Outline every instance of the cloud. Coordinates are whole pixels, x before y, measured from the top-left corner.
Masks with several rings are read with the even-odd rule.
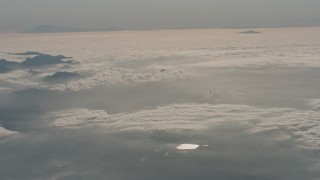
[[[21,56],[28,56],[22,58],[24,59],[21,63],[21,59],[13,61],[9,61],[2,59],[0,61],[0,87],[1,89],[5,88],[6,92],[10,92],[10,88],[13,91],[18,91],[23,89],[32,88],[46,88],[57,89],[55,84],[60,83],[64,83],[71,80],[75,80],[80,78],[77,73],[61,72],[56,72],[57,70],[69,68],[68,69],[74,68],[71,65],[79,64],[73,60],[65,60],[71,58],[62,55],[54,56],[37,52],[32,51],[28,51],[23,53],[10,53],[10,55]],[[50,87],[49,83],[52,83],[54,87]],[[42,83],[47,82],[48,84]]]
[[[38,87],[39,85],[39,83],[34,79],[29,77],[30,75],[29,73],[24,70],[16,70],[13,72],[4,74],[0,74],[0,87],[2,87],[8,89],[12,89],[13,91],[17,91],[23,89],[34,87]]]
[[[0,138],[14,135],[18,134],[18,132],[8,130],[0,126]]]
[[[67,85],[67,88],[76,91],[88,89],[98,86],[110,85],[123,84],[127,85],[130,84],[145,82],[165,81],[169,81],[178,79],[188,77],[190,74],[176,68],[165,68],[161,66],[159,68],[140,71],[140,72],[135,70],[122,68],[111,68],[105,69],[101,72],[99,71],[92,76],[69,82]]]
[[[1,169],[0,179],[90,179],[131,180],[152,179],[156,180],[171,179],[179,179],[192,180],[196,177],[202,179],[238,179],[242,180],[253,179],[307,179],[318,176],[314,173],[310,174],[307,168],[316,168],[317,156],[309,156],[296,149],[281,142],[267,141],[263,135],[252,136],[238,131],[240,129],[234,129],[227,127],[219,127],[211,130],[207,136],[199,136],[195,134],[191,137],[190,132],[169,134],[163,133],[151,133],[147,135],[142,133],[127,133],[115,134],[105,129],[92,128],[79,130],[75,129],[46,129],[40,133],[34,132],[20,138],[9,139],[1,142],[0,153],[6,156],[0,156]],[[186,153],[176,150],[176,146],[186,141],[197,143],[209,143],[209,147],[200,147],[195,151]],[[158,171],[159,167],[164,168],[164,171]]]
[[[207,129],[210,121],[210,117],[215,117],[216,115],[215,110],[221,111],[223,107],[221,106],[211,106],[207,104],[176,104],[174,105],[165,106],[150,110],[143,110],[132,113],[122,113],[111,115],[102,110],[74,109],[53,113],[50,117],[55,120],[53,121],[53,125],[65,128],[82,128],[88,126],[98,126],[117,129],[121,131],[131,130],[146,131],[151,131],[155,130],[168,131],[195,130],[202,130]],[[220,122],[224,120],[220,118],[221,119],[215,119],[215,122]],[[238,106],[237,109],[241,108],[246,108],[246,106]],[[223,108],[226,113],[230,108]]]
[[[89,89],[99,86],[122,84],[126,85],[131,84],[144,82],[167,81],[183,78],[190,76],[192,73],[171,65],[163,65],[147,63],[147,66],[144,65],[130,69],[121,67],[116,64],[109,64],[106,69],[106,63],[89,63],[79,64],[75,61],[71,60],[65,60],[71,58],[62,55],[54,56],[32,51],[28,51],[23,53],[11,53],[12,55],[21,56],[32,56],[26,58],[21,62],[17,62],[3,61],[6,67],[10,65],[10,71],[14,69],[11,66],[15,65],[15,71],[6,76],[0,77],[7,85],[8,89],[16,84],[23,85],[23,82],[30,82],[24,88],[44,88],[64,90],[70,90],[77,91]],[[18,78],[17,75],[22,73],[20,71],[28,68],[27,72],[31,75],[23,75]],[[74,71],[75,72],[58,71],[62,68]],[[64,65],[59,67],[59,70],[56,65]],[[41,81],[47,83],[49,84],[42,84]],[[76,64],[78,66],[69,66]],[[3,71],[8,72],[5,68]],[[31,81],[33,85],[30,86]],[[16,89],[19,90],[23,87]]]
[[[254,134],[280,130],[282,131],[281,136],[274,139],[282,140],[292,138],[298,140],[308,148],[320,149],[320,126],[319,122],[320,112],[316,111],[292,109],[286,108],[277,108],[261,109],[256,107],[243,105],[220,105],[198,104],[176,104],[174,105],[164,106],[149,110],[143,110],[131,113],[123,113],[111,115],[102,110],[74,109],[62,111],[51,114],[49,119],[51,119],[54,126],[65,128],[83,128],[88,127],[103,128],[107,128],[111,130],[122,131],[145,131],[149,132],[154,131],[197,131],[204,131],[217,124],[228,122],[239,123],[247,127],[248,132]]]
[[[316,39],[311,38],[309,43],[292,37],[277,44],[266,34],[271,34],[275,38],[287,37],[272,31],[258,36],[262,43],[258,44],[254,36],[247,36],[245,42],[236,31],[191,30],[183,32],[179,31],[143,32],[127,32],[111,35],[97,35],[85,37],[56,35],[39,37],[35,42],[33,35],[16,41],[10,39],[2,51],[15,52],[22,52],[29,48],[51,54],[54,63],[39,63],[37,59],[45,58],[44,54],[32,51],[2,56],[6,65],[11,63],[9,72],[0,74],[0,118],[1,130],[0,153],[6,155],[0,157],[0,179],[131,179],[195,179],[191,174],[197,174],[196,179],[309,179],[311,173],[304,170],[318,160],[318,154],[309,150],[319,150],[319,129],[318,94],[320,87],[316,82],[319,76],[319,68],[310,68],[305,65],[319,64],[317,53],[319,50]],[[176,147],[185,143],[205,145],[209,147],[200,146],[195,152],[183,153],[177,152]],[[67,54],[77,59],[81,64],[68,63]],[[60,82],[54,83],[46,83],[41,80],[46,77]],[[30,66],[20,65],[28,58],[33,60]],[[73,79],[71,73],[81,74],[81,79]],[[53,40],[50,46],[43,46],[43,42],[47,42],[48,38]],[[166,173],[156,171],[160,167],[167,168]],[[286,67],[297,63],[302,65],[294,68]],[[63,81],[71,75],[71,79],[67,83]],[[319,166],[314,166],[314,171],[319,172]],[[152,38],[144,38],[149,32]],[[67,55],[58,57],[56,53]],[[169,176],[173,172],[177,176]],[[15,132],[22,135],[14,136]]]
[[[309,105],[312,109],[319,110],[320,110],[320,99],[313,99],[309,100],[308,106]]]

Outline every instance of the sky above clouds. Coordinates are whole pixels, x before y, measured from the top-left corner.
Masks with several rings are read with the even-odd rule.
[[[252,26],[256,27],[293,26],[309,26],[320,25],[320,11],[318,11],[320,5],[320,1],[316,0],[210,0],[125,0],[70,0],[66,1],[62,0],[51,1],[45,0],[0,0],[0,32],[5,32],[20,31],[41,25],[48,25],[63,26],[85,28],[105,28],[116,27],[128,29],[169,28],[232,27],[243,27]]]

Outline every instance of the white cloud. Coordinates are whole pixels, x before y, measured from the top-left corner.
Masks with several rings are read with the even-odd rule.
[[[313,109],[320,109],[320,99],[313,99],[309,100],[309,101],[308,105]]]
[[[0,138],[3,137],[14,135],[18,134],[18,132],[8,130],[0,126]]]
[[[41,78],[46,75],[54,73],[64,68],[59,65],[44,69],[42,75],[32,77],[25,73],[16,71],[0,76],[0,81],[7,83],[2,86],[14,90],[33,87],[56,89],[67,89],[78,90],[91,88],[102,85],[119,84],[128,84],[135,82],[170,80],[190,75],[192,70],[193,75],[203,72],[203,68],[208,68],[225,66],[234,67],[242,67],[270,65],[320,67],[318,59],[319,49],[318,27],[308,29],[281,29],[277,30],[267,29],[261,29],[264,33],[258,36],[259,42],[256,36],[245,36],[238,34],[239,30],[219,30],[215,29],[201,30],[152,31],[130,32],[106,32],[99,34],[90,34],[84,37],[77,34],[70,36],[55,34],[51,36],[40,36],[36,42],[33,36],[26,36],[17,40],[11,37],[3,39],[3,52],[22,52],[33,50],[48,54],[57,55],[61,54],[72,57],[81,64],[71,66],[67,70],[78,72],[86,77],[78,81],[69,82],[65,87],[58,85],[48,85],[40,82]],[[10,61],[20,62],[28,56],[20,56],[12,54],[0,53],[1,57]],[[314,38],[306,38],[305,32],[312,34]],[[50,46],[44,45],[47,41],[51,41]],[[166,71],[158,72],[162,69],[162,65]],[[133,64],[131,68],[126,65]]]
[[[7,92],[11,90],[13,91],[30,88],[46,88],[54,90],[72,90],[76,91],[93,88],[97,86],[120,84],[130,84],[142,82],[167,81],[183,78],[189,76],[191,73],[185,71],[174,66],[153,64],[150,66],[144,66],[141,68],[134,69],[122,68],[117,66],[109,62],[96,62],[94,61],[89,63],[85,62],[78,64],[70,65],[67,69],[60,65],[51,66],[41,70],[42,73],[37,75],[32,75],[28,72],[29,68],[17,70],[3,74],[0,74],[0,87]],[[44,83],[41,79],[46,76],[51,75],[62,70],[70,72],[78,72],[83,78],[76,80],[72,80],[66,83],[56,84],[52,84]]]
[[[220,105],[198,104],[177,104],[155,108],[151,110],[143,110],[131,113],[123,113],[111,115],[102,110],[74,109],[53,113],[49,119],[54,119],[52,125],[64,128],[83,128],[88,127],[107,128],[119,131],[202,131],[214,126],[223,122],[236,122],[243,125],[250,134],[260,133],[277,130],[282,132],[278,137],[274,137],[274,140],[282,140],[294,138],[302,142],[308,148],[313,148],[320,149],[320,122],[319,124],[320,115],[320,111],[303,110],[283,108],[275,108],[263,109],[251,106],[241,105]]]
[[[38,87],[36,86],[40,85],[31,78],[29,78],[29,74],[26,71],[22,70],[18,70],[8,73],[4,74],[0,74],[0,86],[2,86],[2,88],[6,88],[6,90],[11,90],[9,89],[15,90],[19,90],[27,88]]]
[[[188,73],[186,73],[181,70],[171,67],[163,67],[155,67],[149,71],[135,71],[130,69],[118,68],[109,68],[99,72],[91,77],[89,77],[67,83],[66,86],[69,89],[77,91],[79,90],[88,89],[98,86],[112,84],[130,84],[142,82],[166,81],[174,80],[180,78],[188,77]]]

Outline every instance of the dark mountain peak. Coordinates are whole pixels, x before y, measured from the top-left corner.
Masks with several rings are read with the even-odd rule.
[[[67,82],[73,79],[77,79],[81,78],[80,74],[79,74],[76,72],[57,72],[55,73],[47,76],[42,79],[44,82],[51,83],[62,83]]]

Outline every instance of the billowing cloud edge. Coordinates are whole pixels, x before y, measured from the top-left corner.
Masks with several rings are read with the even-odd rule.
[[[315,110],[320,110],[320,99],[313,99],[309,100],[308,104],[309,106],[310,107]]]
[[[11,131],[4,128],[0,126],[0,139],[2,137],[6,137],[16,135],[19,133],[15,131]]]
[[[109,114],[102,110],[76,109],[72,109],[56,112],[48,115],[47,119],[51,120],[51,125],[62,128],[75,129],[91,127],[98,128],[104,128],[117,131],[140,131],[144,132],[153,131],[204,131],[218,124],[226,122],[235,122],[244,125],[247,132],[252,134],[263,133],[270,131],[282,131],[281,136],[274,140],[286,140],[292,138],[297,140],[305,144],[304,148],[320,149],[320,111],[304,110],[285,108],[274,108],[264,109],[251,106],[241,105],[221,105],[199,104],[175,104],[156,108],[149,110],[143,110],[131,113]]]

